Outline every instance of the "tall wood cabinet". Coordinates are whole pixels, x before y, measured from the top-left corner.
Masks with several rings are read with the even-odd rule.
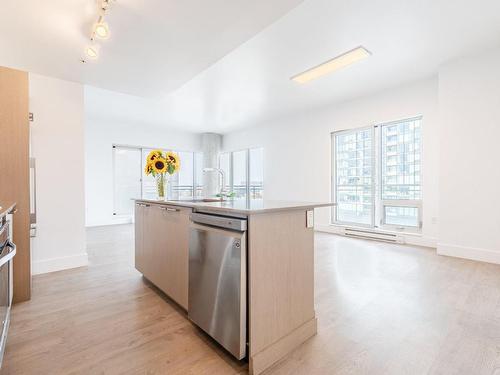
[[[8,205],[15,202],[17,211],[13,225],[13,239],[17,246],[17,253],[13,261],[14,273],[13,271],[14,302],[29,300],[31,295],[31,261],[29,228],[30,230],[29,171],[29,94],[28,73],[8,68],[0,67],[0,135],[1,139],[0,154],[0,205]]]
[[[189,250],[189,215],[192,209],[156,204],[150,204],[137,202],[135,207],[136,235],[135,263],[138,270],[149,280],[186,310],[188,306],[188,272]]]

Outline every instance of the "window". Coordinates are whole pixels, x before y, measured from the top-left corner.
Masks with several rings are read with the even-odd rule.
[[[373,129],[369,128],[355,131],[342,132],[335,135],[335,143],[334,148],[336,155],[335,161],[336,195],[337,208],[336,211],[336,221],[344,223],[354,223],[366,225],[372,225],[374,209],[373,204],[373,191],[372,187],[373,175],[373,150],[372,146],[373,136]]]
[[[250,199],[263,199],[263,177],[264,172],[263,167],[263,148],[249,149],[249,165],[250,171],[249,185]]]
[[[337,205],[333,210],[332,221],[342,224],[350,224],[397,229],[419,229],[421,221],[421,117],[378,125],[367,128],[332,133],[333,161],[333,198]]]
[[[386,124],[380,125],[381,141],[381,169],[380,173],[381,179],[381,201],[382,213],[381,224],[399,227],[420,227],[421,195],[420,169],[421,165],[421,135],[420,118]]]
[[[219,159],[219,168],[223,170],[224,172],[225,177],[224,188],[225,191],[232,191],[232,186],[231,179],[232,181],[231,164],[231,156],[232,154],[228,152],[229,153],[224,153],[220,154]]]
[[[226,180],[225,185],[225,190],[235,194],[235,199],[263,199],[263,148],[255,148],[231,152],[222,153],[219,158],[219,167],[225,172]]]
[[[184,152],[180,151],[178,154],[181,161],[181,167],[179,171],[175,174],[171,176],[169,180],[169,184],[171,187],[171,193],[169,196],[170,199],[188,199],[194,197],[194,153],[190,152]]]
[[[232,168],[231,172],[232,178],[232,187],[231,191],[235,193],[235,199],[245,199],[247,196],[247,188],[248,184],[247,173],[247,161],[248,153],[247,149],[242,151],[237,151],[232,153]]]
[[[203,195],[203,154],[200,152],[196,152],[195,154],[194,152],[195,164],[194,168],[195,176],[195,187],[194,198],[201,198]]]

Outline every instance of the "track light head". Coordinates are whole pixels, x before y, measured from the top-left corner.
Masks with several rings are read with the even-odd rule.
[[[98,57],[98,49],[94,46],[87,46],[86,50],[85,48],[85,53],[88,58],[93,59],[97,59]]]
[[[109,27],[107,23],[102,20],[95,24],[94,29],[94,36],[100,39],[107,39],[109,36]]]

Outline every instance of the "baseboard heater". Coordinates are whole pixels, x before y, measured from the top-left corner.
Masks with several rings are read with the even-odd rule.
[[[344,228],[344,235],[348,236],[362,239],[382,241],[386,242],[395,243],[404,243],[403,238],[397,234],[391,233],[380,232],[368,230],[349,228]]]

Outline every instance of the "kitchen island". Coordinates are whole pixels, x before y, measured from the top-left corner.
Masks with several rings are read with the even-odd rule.
[[[246,246],[244,257],[245,269],[241,271],[244,288],[240,291],[246,301],[244,314],[245,322],[242,326],[246,340],[246,355],[249,361],[250,374],[259,374],[283,358],[294,349],[316,333],[316,320],[314,306],[314,237],[313,228],[314,208],[331,206],[331,203],[290,202],[260,200],[210,201],[161,201],[140,199],[135,201],[136,268],[148,279],[190,314],[190,265],[190,235],[193,248],[192,232],[200,225],[193,222],[197,216],[211,217],[231,223],[242,220],[245,225],[245,235],[239,238]]]

